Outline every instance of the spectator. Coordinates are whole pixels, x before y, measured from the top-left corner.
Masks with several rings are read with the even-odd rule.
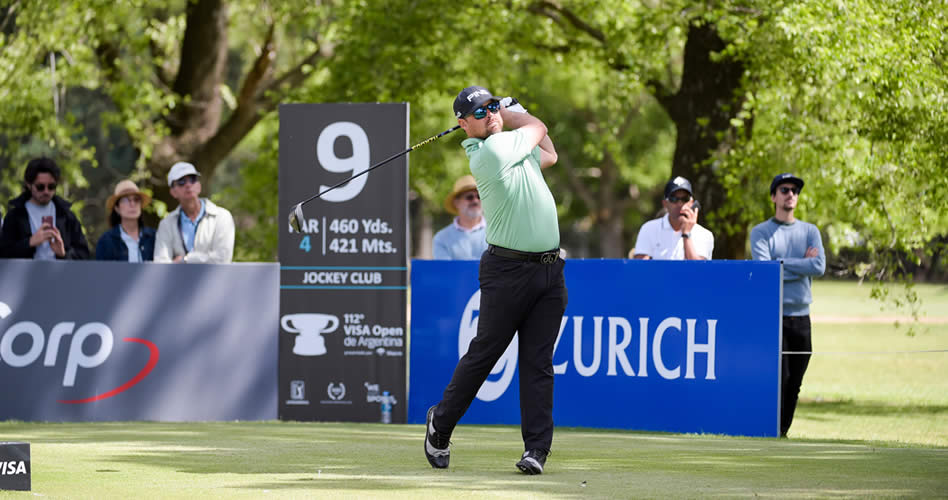
[[[812,224],[797,220],[794,215],[804,183],[802,179],[787,172],[774,177],[770,187],[771,200],[775,203],[775,216],[753,228],[750,237],[751,251],[753,260],[779,260],[783,265],[783,284],[782,351],[787,352],[798,352],[806,354],[783,354],[781,388],[781,436],[785,438],[791,425],[802,381],[810,360],[811,342],[811,326],[809,314],[809,305],[812,301],[811,288],[812,277],[824,275],[825,267],[825,257],[819,229]]]
[[[439,231],[433,238],[433,258],[441,260],[478,260],[487,248],[486,235],[486,225],[482,210],[480,198],[474,178],[470,175],[466,175],[456,181],[452,190],[445,199],[444,206],[449,213],[456,215],[452,223]]]
[[[51,159],[43,157],[31,160],[26,167],[24,175],[24,192],[18,197],[10,201],[9,208],[0,233],[0,257],[43,260],[66,259],[90,259],[90,252],[80,222],[70,208],[71,203],[54,194],[61,177],[61,171],[57,164]]]
[[[712,256],[714,238],[712,233],[697,223],[699,205],[693,194],[691,183],[685,178],[677,176],[666,184],[662,204],[666,213],[663,217],[646,222],[640,229],[631,255],[636,259],[683,260],[710,260]]]
[[[152,228],[144,226],[143,209],[150,203],[151,198],[148,194],[141,192],[132,180],[122,180],[116,186],[113,194],[107,201],[105,211],[109,214],[111,229],[102,235],[96,247],[96,260],[112,260],[132,262],[141,262],[153,260],[156,236],[156,231]]]
[[[233,218],[230,212],[205,198],[200,198],[201,188],[200,175],[192,163],[178,162],[171,167],[167,178],[171,195],[179,202],[179,206],[162,219],[159,225],[154,254],[154,262],[227,263],[232,262],[235,233]]]
[[[426,421],[425,456],[434,468],[448,468],[450,456],[449,438],[493,367],[519,331],[521,433],[525,450],[515,466],[526,474],[542,474],[553,439],[553,348],[567,303],[567,292],[563,271],[566,262],[560,257],[560,239],[555,201],[540,169],[556,164],[557,155],[544,123],[531,115],[511,98],[504,105],[485,88],[474,86],[461,90],[454,102],[455,117],[468,136],[462,143],[483,201],[484,212],[490,224],[487,228],[488,249],[480,259],[481,304],[476,335],[458,364],[440,402],[428,410]]]

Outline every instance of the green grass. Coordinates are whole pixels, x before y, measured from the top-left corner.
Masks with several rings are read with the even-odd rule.
[[[811,314],[815,316],[911,316],[911,309],[907,307],[896,307],[894,299],[904,299],[906,288],[902,285],[889,285],[883,288],[888,290],[889,299],[883,301],[871,298],[872,284],[868,282],[843,281],[820,279],[814,281],[812,290],[814,302],[811,306]],[[948,285],[940,284],[914,284],[913,289],[920,301],[920,318],[943,318],[948,321]]]
[[[519,429],[509,426],[461,426],[455,431],[451,469],[433,471],[422,456],[422,426],[369,424],[313,424],[269,422],[176,424],[156,423],[44,424],[0,423],[0,436],[33,442],[33,492],[51,498],[411,498],[622,498],[773,497],[796,498],[835,496],[931,497],[944,495],[948,486],[948,449],[883,447],[818,440],[779,440],[565,429],[557,429],[554,452],[543,476],[523,476],[513,467],[521,451]],[[25,494],[7,493],[1,497],[22,498]]]
[[[188,423],[44,423],[0,422],[0,440],[30,441],[33,461],[33,494],[54,498],[374,498],[632,498],[779,497],[783,498],[844,497],[945,497],[948,493],[948,353],[889,354],[895,351],[948,349],[948,323],[923,324],[910,337],[903,323],[813,323],[814,352],[789,440],[556,428],[553,453],[543,476],[526,477],[513,467],[522,449],[518,427],[460,425],[454,435],[451,469],[431,470],[422,454],[422,425],[267,422]],[[814,285],[814,318],[820,314],[861,317],[895,315],[868,298],[868,288],[851,283],[820,281]],[[948,317],[948,293],[943,285],[918,288],[931,317]],[[0,498],[27,498],[28,493],[0,492]]]

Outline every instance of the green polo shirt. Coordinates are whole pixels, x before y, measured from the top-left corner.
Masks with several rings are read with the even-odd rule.
[[[470,170],[476,181],[487,225],[486,240],[493,245],[526,252],[543,252],[559,247],[559,235],[557,211],[554,199],[541,173],[541,163],[540,148],[526,141],[521,131],[513,130],[494,134],[485,139],[469,138],[461,142],[470,160]]]

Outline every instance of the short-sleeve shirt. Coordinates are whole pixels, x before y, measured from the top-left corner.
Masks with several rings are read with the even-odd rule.
[[[664,217],[646,222],[640,229],[635,243],[634,254],[642,254],[658,260],[684,260],[685,258],[681,232],[674,230],[670,223],[667,213]],[[714,242],[713,234],[696,223],[691,232],[691,240],[698,255],[710,261],[713,250]]]
[[[437,232],[433,239],[433,258],[437,260],[479,260],[487,248],[486,235],[486,220],[482,217],[480,222],[470,229],[461,227],[456,216],[454,222]]]
[[[489,244],[526,252],[542,252],[557,248],[560,241],[557,212],[554,199],[542,175],[540,148],[526,140],[522,131],[513,130],[492,134],[487,139],[469,138],[462,142],[470,161],[470,170],[475,179],[482,204],[485,218],[490,221],[487,228],[486,239]]]

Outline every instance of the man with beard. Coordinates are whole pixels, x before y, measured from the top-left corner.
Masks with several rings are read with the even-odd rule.
[[[752,256],[754,260],[780,260],[783,265],[783,316],[782,321],[783,335],[782,351],[787,352],[800,352],[805,354],[783,355],[781,389],[781,437],[786,437],[791,425],[804,375],[810,358],[811,344],[811,328],[808,305],[812,303],[811,286],[813,276],[823,276],[825,269],[825,257],[819,229],[815,225],[795,219],[794,213],[804,184],[803,180],[788,172],[774,177],[770,187],[771,199],[775,205],[775,216],[753,228],[750,237]]]
[[[24,192],[18,197],[10,201],[10,209],[4,221],[0,235],[0,257],[42,260],[70,259],[81,260],[90,259],[90,253],[80,222],[70,208],[71,203],[54,194],[61,177],[61,170],[53,159],[45,158],[36,158],[29,162],[24,173]]]
[[[471,86],[462,90],[455,99],[453,107],[456,119],[468,136],[462,143],[483,205],[485,217],[490,221],[486,236],[488,247],[481,257],[479,271],[481,295],[476,336],[459,362],[440,402],[429,409],[426,421],[425,456],[433,468],[447,468],[450,460],[450,437],[492,369],[517,333],[518,341],[521,429],[524,451],[516,465],[524,474],[542,474],[552,445],[553,435],[553,349],[568,300],[555,200],[540,170],[556,163],[557,155],[545,124],[530,114],[512,98],[497,99],[485,87]]]
[[[444,200],[444,207],[450,213],[456,215],[452,223],[436,233],[433,239],[433,258],[440,260],[478,260],[487,249],[486,232],[486,225],[482,210],[481,203],[475,180],[472,175],[465,175],[456,181],[452,190]]]

